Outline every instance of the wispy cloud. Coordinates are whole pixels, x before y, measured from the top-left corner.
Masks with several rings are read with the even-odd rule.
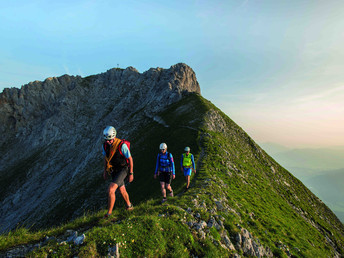
[[[319,92],[315,94],[304,96],[300,98],[295,99],[296,102],[302,103],[314,101],[328,98],[329,97],[336,96],[336,97],[340,94],[344,94],[344,85],[330,89],[325,90],[321,92]]]
[[[64,64],[63,67],[66,74],[70,75],[70,71],[67,65]]]

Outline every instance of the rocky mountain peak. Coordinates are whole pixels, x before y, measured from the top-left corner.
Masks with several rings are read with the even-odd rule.
[[[25,128],[30,128],[53,116],[60,117],[63,113],[67,112],[67,118],[71,116],[71,112],[75,112],[75,108],[82,109],[102,110],[102,106],[109,106],[112,101],[114,108],[117,102],[121,102],[120,106],[125,106],[126,113],[135,113],[138,108],[145,108],[147,113],[153,113],[162,107],[178,100],[185,94],[191,92],[200,93],[200,88],[193,70],[185,64],[180,63],[172,66],[168,69],[156,68],[152,68],[143,73],[139,73],[135,68],[131,67],[124,69],[113,68],[104,73],[86,77],[64,75],[59,77],[51,77],[46,79],[42,82],[38,81],[31,82],[21,87],[21,89],[13,88],[10,89],[6,88],[0,95],[0,122],[1,120],[0,132],[4,134],[8,135],[14,132],[18,133],[22,132]],[[113,109],[118,113],[120,113],[119,109]],[[120,96],[120,99],[114,100]]]

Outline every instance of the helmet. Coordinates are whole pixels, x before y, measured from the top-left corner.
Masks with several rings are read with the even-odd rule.
[[[164,150],[168,148],[167,147],[166,143],[161,143],[159,148],[160,150]]]
[[[190,147],[185,147],[184,151],[189,152],[190,152]]]
[[[112,126],[107,126],[103,131],[103,135],[105,140],[111,140],[115,138],[116,136],[116,129]]]

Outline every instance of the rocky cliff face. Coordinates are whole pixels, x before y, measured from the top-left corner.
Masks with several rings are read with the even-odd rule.
[[[104,73],[84,78],[66,75],[56,78],[49,78],[42,82],[38,81],[32,82],[19,89],[5,89],[0,95],[0,131],[2,136],[0,140],[0,153],[1,157],[0,170],[1,179],[0,202],[0,232],[14,228],[19,223],[41,225],[43,221],[58,220],[62,215],[55,212],[65,213],[67,203],[72,206],[73,213],[67,216],[72,217],[95,205],[97,193],[87,193],[88,184],[99,172],[101,158],[100,153],[102,130],[108,124],[116,127],[119,137],[124,138],[128,137],[141,126],[154,118],[156,113],[161,111],[168,105],[179,100],[186,94],[192,92],[201,93],[194,71],[189,66],[180,63],[170,67],[170,69],[152,68],[142,74],[132,67],[125,69],[111,69]]]

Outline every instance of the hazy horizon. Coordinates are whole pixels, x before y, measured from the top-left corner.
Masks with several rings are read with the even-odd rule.
[[[291,146],[286,144],[287,145],[283,145],[283,144],[270,141],[266,141],[258,142],[259,141],[255,142],[259,145],[276,145],[282,147],[290,149],[288,150],[297,149],[331,149],[335,150],[336,149],[340,150],[344,150],[344,145],[325,145],[321,146],[315,145],[295,145]]]
[[[106,0],[102,1],[84,0],[54,2],[41,0],[28,1],[20,0],[13,2],[0,2],[0,33],[6,37],[0,43],[0,93],[4,88],[19,87],[27,83],[65,74],[85,76],[101,73],[114,67],[125,68],[132,65],[142,73],[152,67],[168,68],[181,61],[193,68],[201,87],[202,95],[214,103],[249,134],[257,142],[274,142],[290,147],[309,147],[344,146],[344,63],[343,32],[344,2],[286,1],[217,1],[143,1],[130,0],[123,2]]]

